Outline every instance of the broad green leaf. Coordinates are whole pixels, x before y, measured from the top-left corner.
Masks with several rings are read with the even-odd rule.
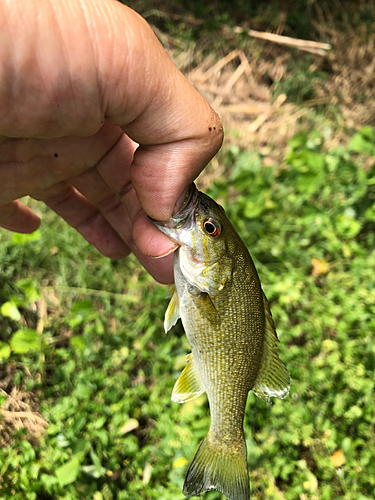
[[[12,238],[12,242],[15,244],[20,245],[24,245],[30,242],[34,242],[39,240],[41,238],[41,234],[40,230],[36,230],[35,232],[29,234],[19,233],[13,233]]]
[[[89,453],[94,466],[95,466],[98,476],[99,477],[104,476],[106,470],[102,465],[99,458],[95,452],[94,448],[91,445]]]
[[[339,235],[348,238],[352,238],[358,234],[361,229],[361,224],[355,219],[345,214],[343,214],[337,219],[336,224],[336,228]]]
[[[16,285],[19,288],[23,291],[29,304],[32,304],[39,299],[40,299],[41,295],[38,289],[38,286],[36,281],[31,278],[24,278],[22,279],[17,281]]]
[[[38,351],[41,349],[42,341],[40,334],[34,330],[28,328],[24,328],[16,331],[13,335],[10,341],[11,348],[15,353],[22,354],[32,351]]]
[[[375,220],[375,204],[374,204],[365,211],[365,216],[367,220],[374,222]]]
[[[61,487],[65,486],[72,483],[77,479],[80,469],[80,462],[79,457],[75,456],[65,464],[61,466],[56,469],[55,474],[58,480]]]
[[[68,322],[69,326],[73,327],[77,326],[94,317],[96,313],[96,311],[91,301],[89,300],[84,300],[78,302],[74,304],[70,312]]]
[[[74,349],[78,352],[82,352],[85,350],[86,346],[86,344],[84,338],[80,336],[75,336],[70,339],[70,342]]]
[[[359,153],[364,153],[368,154],[373,155],[375,154],[375,149],[374,138],[370,137],[365,133],[365,129],[361,129],[363,130],[354,135],[351,140],[349,144],[349,150]]]
[[[8,317],[13,320],[15,321],[19,321],[21,319],[21,315],[17,306],[13,301],[7,301],[2,305],[0,310],[2,315]]]
[[[297,133],[294,137],[289,140],[288,143],[289,147],[294,150],[305,146],[307,141],[307,133],[302,131]]]
[[[89,476],[95,479],[96,479],[100,478],[103,474],[99,471],[95,465],[91,464],[92,465],[83,465],[82,467],[82,471]],[[105,474],[105,470],[104,468],[104,472]]]
[[[41,474],[40,479],[43,484],[48,488],[57,483],[58,481],[56,477],[56,476],[49,475],[45,474]]]
[[[92,393],[92,387],[86,383],[80,382],[78,382],[74,392],[75,396],[80,399],[86,399],[91,397]]]
[[[0,360],[3,359],[8,359],[10,356],[11,351],[9,345],[3,342],[0,342]]]

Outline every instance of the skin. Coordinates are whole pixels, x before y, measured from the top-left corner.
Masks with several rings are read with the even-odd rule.
[[[151,258],[170,254],[176,245],[151,224],[147,215],[159,221],[168,220],[183,202],[186,189],[221,146],[223,135],[221,123],[216,113],[177,69],[158,41],[148,24],[137,13],[114,0],[0,0],[0,227],[13,231],[32,232],[40,226],[40,218],[18,200],[26,194],[43,202],[64,219],[103,254],[111,258],[123,258],[132,251],[151,274],[160,282],[173,282],[172,255],[156,260]]]

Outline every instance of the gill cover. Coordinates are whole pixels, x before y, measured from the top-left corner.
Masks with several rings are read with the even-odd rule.
[[[230,278],[232,273],[232,260],[223,255],[220,260],[211,264],[206,264],[203,262],[199,264],[191,260],[191,252],[182,247],[180,250],[180,269],[187,281],[201,292],[206,293],[213,299],[224,287]]]

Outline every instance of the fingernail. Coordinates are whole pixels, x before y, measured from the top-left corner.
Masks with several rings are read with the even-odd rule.
[[[176,244],[166,252],[161,255],[156,256],[150,255],[148,256],[154,259],[159,259],[167,256],[174,252],[180,245]]]

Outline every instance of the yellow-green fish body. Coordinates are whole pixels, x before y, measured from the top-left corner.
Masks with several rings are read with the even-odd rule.
[[[202,442],[188,471],[183,490],[186,496],[191,497],[211,489],[218,489],[231,500],[249,500],[250,492],[246,456],[246,447],[243,431],[243,421],[247,397],[250,390],[268,402],[271,396],[283,398],[287,395],[290,385],[289,373],[273,349],[278,341],[266,298],[263,293],[255,267],[246,247],[226,216],[224,210],[210,198],[199,191],[192,185],[183,208],[167,223],[153,223],[181,245],[174,255],[175,290],[166,313],[165,328],[167,332],[180,316],[192,350],[187,366],[176,383],[172,396],[172,400],[183,403],[206,391],[210,405],[211,423],[207,436]]]

